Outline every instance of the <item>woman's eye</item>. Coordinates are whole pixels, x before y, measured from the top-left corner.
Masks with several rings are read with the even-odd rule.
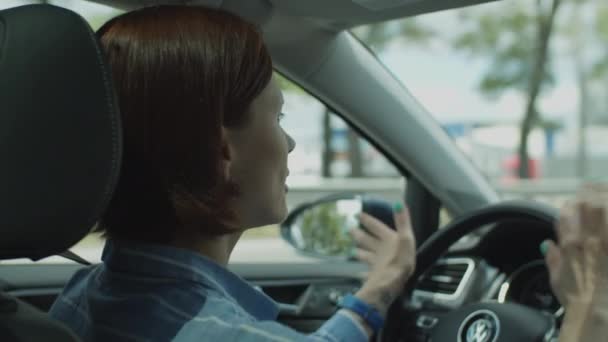
[[[285,116],[285,114],[283,113],[279,113],[277,119],[278,122],[281,122]]]

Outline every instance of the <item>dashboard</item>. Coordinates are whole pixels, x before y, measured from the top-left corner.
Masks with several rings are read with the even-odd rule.
[[[535,260],[523,265],[512,273],[502,285],[498,294],[498,302],[504,302],[509,301],[514,302],[547,312],[555,313],[562,307],[552,291],[549,280],[549,274],[543,259],[539,260]]]
[[[448,254],[422,276],[418,281],[414,295],[428,308],[435,308],[439,311],[455,309],[464,305],[484,301],[513,302],[554,315],[561,309],[561,305],[551,290],[548,271],[538,247],[543,240],[553,237],[553,232],[545,229],[536,229],[528,222],[518,221],[500,223],[508,227],[496,226],[477,235],[467,237],[460,247],[455,244]],[[454,264],[460,264],[462,268],[457,268]]]

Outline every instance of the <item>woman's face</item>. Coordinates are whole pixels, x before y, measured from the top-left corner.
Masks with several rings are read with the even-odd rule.
[[[289,172],[287,164],[287,155],[295,148],[295,142],[280,126],[281,111],[283,104],[283,96],[276,81],[272,79],[262,92],[254,100],[249,108],[247,122],[245,126],[235,129],[226,129],[226,139],[228,147],[227,158],[227,167],[229,179],[238,185],[240,194],[236,199],[234,208],[239,219],[238,223],[243,229],[282,222],[287,214],[286,197],[287,189],[285,182]]]

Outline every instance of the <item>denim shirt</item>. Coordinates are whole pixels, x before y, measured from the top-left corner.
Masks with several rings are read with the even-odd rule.
[[[118,241],[107,241],[102,257],[103,263],[79,270],[68,283],[50,310],[50,315],[64,323],[85,341],[244,341],[347,341],[352,342],[367,341],[368,337],[363,328],[348,312],[341,310],[335,314],[313,334],[308,335],[299,333],[277,322],[278,306],[273,300],[232,272],[209,259],[195,252],[166,246]]]

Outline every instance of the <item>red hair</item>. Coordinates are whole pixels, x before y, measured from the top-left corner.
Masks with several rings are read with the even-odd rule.
[[[222,160],[222,127],[237,127],[246,123],[246,113],[253,99],[259,95],[271,79],[273,70],[271,58],[256,27],[233,14],[224,11],[199,7],[171,6],[156,6],[127,13],[109,21],[97,32],[111,70],[120,105],[124,135],[124,156],[122,172],[114,197],[99,226],[110,237],[158,242],[169,242],[174,238],[176,229],[197,229],[208,233],[219,234],[230,231],[225,222],[234,216],[230,206],[230,199],[238,194],[235,185],[226,180]]]

